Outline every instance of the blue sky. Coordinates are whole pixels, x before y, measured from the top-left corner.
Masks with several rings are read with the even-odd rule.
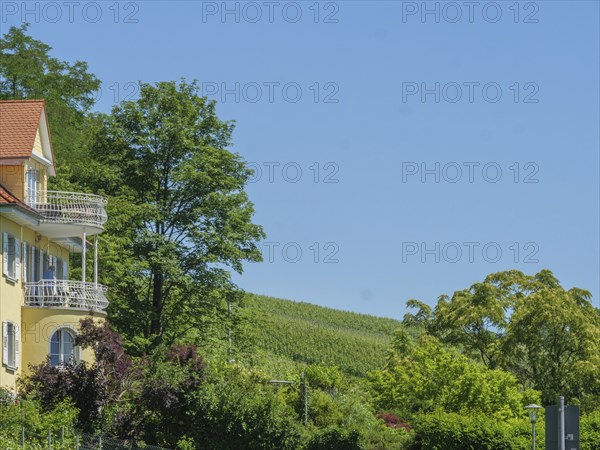
[[[423,16],[424,2],[347,1],[341,2],[175,2],[28,3],[2,2],[1,31],[25,19],[31,23],[30,34],[54,47],[53,55],[66,60],[85,60],[104,85],[96,108],[106,112],[118,100],[136,97],[135,83],[198,78],[204,94],[218,101],[220,117],[237,121],[234,149],[260,170],[247,189],[256,207],[256,219],[269,235],[263,246],[265,262],[248,265],[236,282],[249,291],[378,315],[403,317],[405,300],[417,298],[433,305],[439,295],[467,287],[492,272],[516,268],[531,274],[549,267],[566,287],[577,286],[592,291],[595,305],[599,305],[599,108],[599,6],[597,2],[476,2],[472,10],[462,2],[426,2],[428,13]]]

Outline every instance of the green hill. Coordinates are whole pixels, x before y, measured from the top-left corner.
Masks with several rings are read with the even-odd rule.
[[[379,368],[384,364],[387,350],[390,344],[393,331],[402,327],[401,321],[333,309],[302,302],[297,302],[258,295],[248,295],[245,311],[250,314],[254,323],[253,330],[254,348],[260,350],[261,357],[255,362],[275,373],[297,372],[297,367],[305,364],[320,363],[337,366],[348,375],[363,377],[370,370]]]

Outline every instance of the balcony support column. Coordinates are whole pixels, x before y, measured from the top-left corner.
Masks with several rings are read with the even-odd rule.
[[[94,287],[97,288],[98,280],[98,235],[95,235],[94,238]]]
[[[82,240],[82,281],[85,282],[86,280],[86,255],[87,251],[86,240],[87,233],[85,228],[83,229]]]

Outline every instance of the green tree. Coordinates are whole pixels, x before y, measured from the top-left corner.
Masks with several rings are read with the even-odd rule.
[[[269,384],[267,376],[260,371],[256,371],[237,364],[223,364],[212,369],[208,382],[201,385],[198,389],[185,391],[185,396],[188,403],[187,418],[183,424],[186,428],[188,437],[192,438],[197,449],[269,449],[278,450],[303,448],[302,442],[305,438],[306,431],[293,409],[285,400],[283,392],[286,388],[276,387]]]
[[[110,116],[96,118],[90,153],[92,160],[80,177],[93,190],[104,190],[111,198],[109,234],[104,245],[104,277],[113,289],[112,322],[131,339],[140,334],[154,345],[163,340],[166,331],[171,339],[201,325],[208,309],[239,298],[238,290],[231,281],[229,268],[241,274],[244,261],[261,261],[261,255],[257,243],[264,235],[261,227],[252,223],[253,207],[244,190],[251,171],[240,156],[227,150],[231,143],[232,123],[222,121],[217,117],[214,102],[199,96],[197,84],[182,81],[141,85],[139,101],[124,102],[114,108]]]
[[[566,291],[558,286],[537,291],[528,297],[524,297],[516,301],[504,344],[504,350],[507,355],[507,368],[514,372],[528,385],[543,391],[543,400],[545,404],[554,403],[558,395],[564,395],[568,401],[583,400],[586,396],[598,394],[600,384],[600,315],[589,301],[591,293],[576,289]]]
[[[516,300],[543,287],[545,283],[556,281],[549,271],[543,271],[534,277],[528,276],[519,271],[513,270],[491,274],[484,281],[475,283],[467,289],[456,291],[452,296],[442,295],[438,298],[438,302],[433,312],[427,305],[415,300],[407,301],[407,307],[419,309],[417,313],[405,315],[404,323],[408,325],[423,325],[426,331],[447,343],[459,346],[472,357],[479,359],[482,363],[491,368],[501,367],[502,360],[501,343]]]
[[[404,351],[396,354],[385,369],[371,372],[369,378],[376,405],[381,410],[399,412],[403,417],[412,418],[418,413],[429,413],[439,409],[446,412],[467,413],[481,413],[500,418],[517,417],[522,411],[522,407],[526,399],[515,376],[502,370],[488,368],[482,364],[471,361],[454,349],[446,349],[438,339],[425,334],[414,344],[408,347],[403,346]],[[527,392],[528,400],[536,396],[536,392]]]
[[[52,179],[53,183],[66,187],[71,176],[85,160],[83,156],[87,134],[82,131],[86,123],[86,115],[94,104],[100,83],[96,76],[88,72],[87,62],[77,61],[69,63],[50,56],[52,47],[27,35],[28,23],[18,27],[11,27],[5,35],[0,38],[0,99],[45,99],[53,140],[53,147],[63,176]]]
[[[432,331],[432,323],[434,316],[432,309],[430,306],[416,299],[411,299],[406,302],[407,309],[416,309],[418,313],[414,314],[409,313],[405,314],[403,322],[405,326],[423,329],[431,333]]]
[[[429,333],[444,342],[455,346],[468,356],[479,360],[490,368],[502,368],[515,374],[523,385],[542,390],[544,403],[554,402],[557,395],[564,395],[571,400],[592,403],[599,393],[600,355],[598,343],[600,339],[600,315],[590,302],[592,294],[576,287],[566,291],[550,270],[543,270],[532,276],[514,270],[489,274],[482,282],[475,283],[467,289],[455,292],[452,297],[441,295],[433,312],[426,304],[413,300],[406,303],[409,307],[418,309],[417,314],[407,314],[403,322],[408,325],[420,325]]]

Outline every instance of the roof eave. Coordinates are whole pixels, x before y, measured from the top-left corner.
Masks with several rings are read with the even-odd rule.
[[[33,225],[38,225],[43,216],[39,213],[34,210],[22,205],[11,203],[7,204],[0,204],[0,210],[5,214],[14,213],[22,217],[28,221]]]
[[[48,174],[51,176],[56,176],[56,169],[55,156],[53,148],[52,140],[47,112],[45,101],[42,98],[42,114],[44,119],[45,125],[45,131],[47,135],[51,158],[51,166],[48,166]]]

